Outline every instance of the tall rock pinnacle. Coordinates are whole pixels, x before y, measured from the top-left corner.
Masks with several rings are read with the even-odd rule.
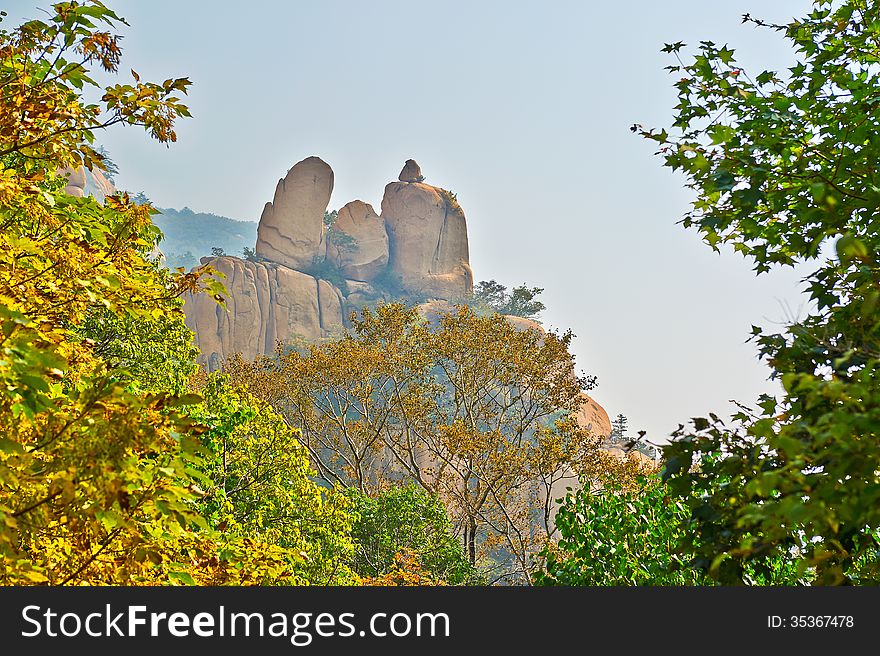
[[[278,182],[273,200],[265,206],[259,223],[256,255],[301,271],[312,266],[316,257],[323,257],[325,251],[323,218],[334,186],[334,175],[330,166],[318,157],[309,157],[299,162],[290,169],[285,178]]]
[[[473,276],[469,263],[467,225],[463,211],[452,192],[416,181],[414,175],[423,180],[418,164],[409,159],[399,177],[401,182],[391,182],[386,186],[381,209],[389,239],[389,265],[393,274],[398,277],[404,289],[440,299],[459,299],[471,292],[473,287]],[[405,177],[414,181],[403,181]]]

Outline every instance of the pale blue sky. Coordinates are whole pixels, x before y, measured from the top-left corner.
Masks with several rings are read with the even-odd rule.
[[[545,326],[573,330],[578,367],[600,378],[593,395],[611,415],[627,414],[631,430],[645,429],[651,439],[663,440],[682,420],[709,412],[730,414],[729,398],[751,403],[759,393],[773,389],[747,338],[751,323],[767,326],[803,306],[796,272],[788,270],[756,278],[748,262],[727,249],[719,257],[678,224],[690,197],[680,178],[663,168],[650,143],[630,133],[629,125],[669,126],[675,101],[673,79],[662,68],[673,62],[659,52],[665,42],[710,40],[731,45],[748,69],[791,65],[793,57],[777,34],[740,24],[743,12],[782,22],[810,7],[808,0],[730,0],[724,3],[689,0],[610,2],[418,2],[337,0],[270,2],[105,0],[132,24],[125,32],[123,70],[133,67],[147,80],[188,75],[194,82],[188,102],[195,118],[179,124],[179,142],[166,149],[135,130],[116,129],[99,138],[120,167],[119,186],[148,194],[155,204],[255,220],[289,166],[310,155],[320,156],[336,171],[332,209],[358,197],[378,208],[385,183],[395,179],[405,159],[416,158],[430,183],[454,190],[468,218],[471,263],[477,279],[544,287]],[[36,0],[7,0],[8,24],[35,13]]]

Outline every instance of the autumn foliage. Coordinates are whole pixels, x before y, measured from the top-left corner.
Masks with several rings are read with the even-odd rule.
[[[228,373],[257,397],[268,401],[291,427],[297,428],[319,473],[328,484],[350,486],[374,496],[390,481],[413,484],[443,500],[470,562],[490,572],[490,581],[525,582],[541,548],[553,537],[555,498],[582,476],[594,483],[610,468],[622,471],[629,465],[603,451],[601,438],[580,427],[575,416],[589,381],[577,375],[568,347],[573,335],[517,329],[499,314],[479,316],[465,306],[431,321],[401,304],[386,304],[353,318],[353,333],[339,340],[308,347],[303,352],[282,348],[277,355],[248,362],[235,358],[225,364]]]
[[[202,440],[216,430],[211,422],[194,420],[204,400],[183,390],[194,367],[192,341],[182,322],[179,294],[205,286],[218,295],[222,287],[202,277],[206,271],[174,274],[160,268],[149,256],[159,235],[150,218],[151,207],[133,204],[124,194],[107,198],[105,204],[64,194],[63,167],[102,166],[93,146],[94,131],[117,123],[142,126],[161,143],[175,140],[174,120],[189,113],[176,94],[185,93],[189,82],[184,78],[154,84],[141,81],[133,71],[134,83],[105,87],[100,105],[85,103],[81,90],[98,85],[89,77],[89,66],[115,73],[121,57],[118,39],[107,30],[123,21],[99,2],[57,4],[46,21],[33,20],[0,35],[0,353],[0,584],[67,584],[260,583],[309,580],[304,572],[315,564],[307,538],[291,536],[289,544],[250,526],[225,531],[204,508],[204,495],[212,480]],[[148,364],[162,361],[161,376]]]

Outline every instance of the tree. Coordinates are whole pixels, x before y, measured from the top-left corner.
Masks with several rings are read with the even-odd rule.
[[[628,421],[627,417],[622,414],[618,414],[614,421],[612,423],[612,430],[611,437],[622,440],[626,438],[627,426]]]
[[[307,453],[298,440],[297,431],[291,430],[266,402],[257,400],[242,388],[231,385],[227,376],[215,373],[208,376],[197,388],[204,398],[203,406],[192,416],[210,428],[201,439],[207,452],[203,469],[208,478],[200,504],[211,526],[226,535],[242,537],[277,547],[287,560],[290,572],[284,581],[289,584],[336,585],[355,582],[355,577],[348,564],[353,552],[351,531],[354,516],[349,512],[350,502],[341,491],[321,487],[311,479],[316,475],[309,463]]]
[[[166,315],[137,318],[125,315],[118,315],[104,308],[96,308],[90,312],[76,329],[76,333],[84,339],[90,341],[95,356],[101,359],[108,368],[114,371],[118,380],[129,382],[129,389],[146,392],[183,394],[187,391],[189,378],[197,369],[195,362],[198,351],[193,343],[193,335],[177,312]]]
[[[338,210],[325,211],[323,221],[326,233],[326,237],[340,255],[353,252],[357,250],[357,240],[351,235],[336,228],[335,224],[338,217]]]
[[[186,78],[170,79],[160,84],[142,82],[133,70],[134,85],[112,85],[104,88],[101,103],[83,103],[79,91],[85,86],[98,86],[88,75],[88,66],[96,65],[107,72],[116,72],[121,58],[118,36],[95,25],[113,26],[125,22],[113,12],[98,2],[56,4],[47,21],[31,20],[12,31],[0,30],[3,45],[2,62],[3,138],[0,155],[11,174],[4,176],[2,189],[5,199],[21,191],[36,192],[32,185],[42,179],[45,165],[51,163],[62,167],[85,166],[102,168],[102,158],[90,144],[94,142],[94,130],[117,124],[141,125],[160,142],[175,142],[174,120],[190,113],[174,94],[185,93],[190,83]]]
[[[781,34],[797,52],[798,62],[783,75],[770,70],[751,75],[736,63],[734,50],[705,41],[687,64],[680,57],[684,43],[668,44],[664,49],[678,59],[670,69],[678,78],[679,105],[670,131],[633,128],[659,144],[666,166],[684,173],[697,198],[681,223],[699,231],[714,250],[727,243],[753,261],[759,274],[775,266],[809,262],[817,268],[805,281],[816,309],[778,334],[753,327],[752,338],[785,390],[781,397],[761,396],[755,409],[743,406],[730,426],[713,414],[681,427],[664,453],[670,489],[688,503],[693,564],[725,583],[742,581],[749,565],[787,556],[820,584],[875,582],[880,574],[880,476],[880,325],[877,321],[880,296],[880,187],[877,183],[880,82],[875,69],[880,50],[875,27],[880,21],[880,7],[866,0],[816,1],[808,14],[785,25],[772,25],[746,15],[743,21]]]
[[[144,82],[104,87],[100,103],[85,103],[79,90],[97,84],[88,76],[90,65],[115,73],[121,56],[116,36],[95,26],[115,26],[123,21],[99,2],[55,4],[46,21],[33,20],[0,35],[0,257],[0,584],[82,584],[86,583],[251,582],[268,580],[285,567],[277,549],[250,541],[217,539],[199,514],[191,476],[201,429],[183,411],[198,399],[176,393],[145,377],[144,351],[128,355],[112,339],[103,346],[87,336],[90,322],[155,322],[167,317],[172,332],[182,325],[179,294],[202,287],[202,272],[178,275],[161,272],[147,256],[159,238],[147,206],[133,204],[125,194],[108,197],[103,207],[93,199],[66,196],[59,168],[102,165],[92,146],[96,129],[118,123],[143,126],[160,142],[175,141],[174,120],[189,113],[176,96],[190,85],[184,77],[159,84]],[[134,335],[143,341],[157,323]],[[220,287],[209,282],[212,292],[220,295]],[[133,365],[130,372],[113,365]]]
[[[502,579],[525,582],[534,557],[553,532],[554,492],[564,481],[595,466],[601,438],[585,432],[575,420],[584,392],[594,380],[576,375],[569,345],[573,334],[516,329],[496,313],[482,318],[465,306],[429,325],[414,309],[398,304],[384,304],[353,318],[353,333],[339,340],[311,346],[306,352],[288,351],[250,363],[234,358],[223,368],[256,396],[268,400],[290,425],[302,431],[302,439],[320,476],[329,483],[352,487],[374,497],[391,481],[411,482],[443,500],[472,566],[494,559]]]
[[[504,308],[508,301],[507,287],[493,280],[489,281],[481,281],[474,287],[473,296],[473,302],[478,305],[482,304],[499,312],[498,308]]]
[[[212,247],[211,249],[211,253],[212,257],[221,257],[225,255],[225,250],[221,247]]]
[[[119,171],[118,167],[115,162],[111,159],[109,154],[103,146],[96,146],[95,151],[101,158],[101,163],[103,167],[105,176],[111,183],[115,183],[114,177]]]
[[[476,584],[482,582],[478,572],[465,556],[461,543],[454,535],[454,528],[447,515],[446,509],[439,497],[429,494],[417,486],[411,484],[403,486],[390,486],[371,498],[354,488],[348,488],[348,495],[352,502],[352,510],[358,518],[352,529],[352,537],[355,542],[355,556],[352,568],[364,578],[373,579],[385,576],[395,571],[399,564],[400,557],[409,554],[419,562],[421,570],[433,580],[453,585]]]
[[[520,317],[536,319],[546,307],[543,302],[536,300],[536,297],[544,291],[543,288],[534,287],[530,288],[523,284],[512,289],[509,300],[501,313]]]
[[[361,585],[387,587],[414,586],[422,587],[435,586],[446,586],[445,582],[436,580],[424,569],[417,556],[411,552],[405,550],[395,555],[393,566],[388,571],[377,577],[367,577],[361,580]]]
[[[665,585],[675,586],[714,585],[713,579],[688,567],[688,558],[679,552],[690,510],[682,500],[673,498],[656,473],[648,476],[640,475],[630,479],[606,480],[600,490],[585,486],[576,492],[567,494],[557,514],[560,539],[545,549],[546,565],[535,573],[536,585],[595,586]],[[778,557],[760,567],[746,572],[748,582],[761,585],[799,584],[804,582],[789,559]]]
[[[543,292],[543,288],[529,287],[524,284],[516,287],[509,293],[505,286],[493,280],[488,281],[482,281],[477,284],[472,295],[467,301],[469,305],[482,312],[490,311],[505,315],[511,315],[534,319],[547,307],[540,301],[536,300],[537,296]]]

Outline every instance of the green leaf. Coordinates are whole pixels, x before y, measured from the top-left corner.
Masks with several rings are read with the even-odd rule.
[[[184,571],[177,572],[169,572],[169,580],[176,581],[184,585],[194,586],[197,585],[195,581],[190,574]]]
[[[25,450],[20,443],[14,441],[6,438],[0,437],[0,452],[11,454],[21,454],[25,453]]]
[[[838,256],[841,262],[848,263],[855,259],[864,260],[868,258],[869,254],[868,248],[864,242],[850,234],[848,234],[839,238],[835,245]]]

